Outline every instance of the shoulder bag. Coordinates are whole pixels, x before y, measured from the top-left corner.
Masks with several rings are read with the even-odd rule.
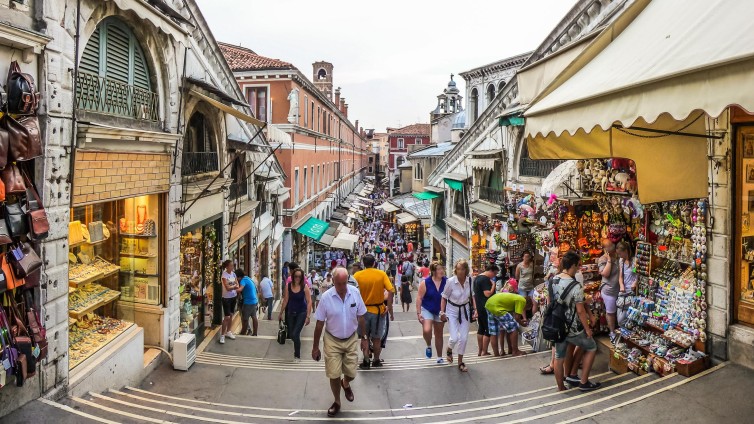
[[[8,112],[16,114],[32,114],[36,113],[38,107],[40,95],[37,91],[34,79],[30,74],[21,72],[20,66],[16,60],[10,64],[7,81],[7,90]]]
[[[12,243],[12,239],[7,223],[4,218],[4,216],[0,216],[0,245],[3,245]],[[4,208],[0,207],[0,213],[4,213]]]
[[[8,255],[11,253],[0,254],[0,268],[5,278],[8,291],[24,285],[25,281],[21,279],[16,278],[15,274],[8,260]]]
[[[43,262],[36,252],[28,242],[20,242],[9,250],[10,257],[12,266],[16,276],[20,279],[24,278],[40,270]]]
[[[19,167],[14,163],[12,163],[5,167],[0,173],[0,178],[4,186],[4,194],[15,194],[20,195],[26,193],[26,187],[23,176]]]
[[[26,209],[26,213],[28,221],[28,232],[31,239],[36,241],[47,238],[50,226],[47,215],[42,202],[33,184],[26,174],[23,175],[26,181]]]
[[[5,373],[6,381],[14,376],[15,364],[18,357],[18,351],[12,344],[12,337],[10,325],[4,310],[2,306],[0,306],[0,347],[2,347],[2,351],[0,354],[0,373]]]
[[[469,288],[469,322],[476,322],[477,320],[474,316],[475,311],[473,299],[473,293],[472,280],[470,276],[468,278],[467,284]]]
[[[48,348],[48,344],[46,338],[46,328],[41,324],[40,313],[34,309],[34,303],[33,290],[25,290],[24,294],[27,307],[26,312],[27,319],[30,335],[33,339],[35,345],[39,348],[38,353],[37,360],[41,360],[47,358]]]
[[[11,315],[18,329],[18,335],[14,335],[14,342],[19,353],[25,357],[25,373],[24,380],[35,375],[36,373],[37,357],[39,353],[26,325],[23,320],[13,295],[6,293],[6,298],[10,298],[10,303]]]
[[[24,207],[21,202],[11,204],[5,203],[5,220],[11,237],[16,237],[26,236],[29,230],[28,227],[28,221],[25,212]]]
[[[27,161],[33,159],[42,155],[41,136],[38,119],[36,116],[28,116],[22,117],[17,120],[12,117],[8,114],[5,114],[0,122],[0,124],[8,133],[8,161]]]

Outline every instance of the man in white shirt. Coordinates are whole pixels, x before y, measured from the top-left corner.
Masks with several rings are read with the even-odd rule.
[[[350,384],[355,378],[357,369],[359,344],[358,329],[360,334],[365,334],[365,319],[366,307],[363,301],[359,290],[347,283],[349,277],[346,268],[336,267],[333,271],[333,287],[326,291],[321,297],[320,304],[315,314],[317,320],[312,351],[312,358],[317,361],[321,360],[322,353],[319,348],[319,343],[324,328],[324,347],[325,369],[334,398],[334,402],[327,412],[329,417],[335,417],[341,408],[340,393],[342,387],[349,402],[355,400]],[[368,349],[368,342],[364,337],[361,341],[361,350]]]

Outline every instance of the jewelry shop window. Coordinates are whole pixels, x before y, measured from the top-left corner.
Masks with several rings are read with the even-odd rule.
[[[754,127],[743,127],[738,130],[738,159],[737,185],[739,194],[736,198],[738,206],[736,209],[740,214],[737,224],[740,241],[737,245],[739,266],[737,271],[734,286],[734,318],[741,323],[754,326],[754,226],[752,222],[754,218]]]
[[[134,327],[133,320],[135,309],[162,304],[163,288],[161,273],[163,254],[159,237],[162,195],[146,195],[138,197],[72,208],[69,226],[69,310],[70,365],[72,369],[114,340]]]

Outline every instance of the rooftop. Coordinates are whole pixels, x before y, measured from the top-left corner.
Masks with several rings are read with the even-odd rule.
[[[404,135],[423,136],[429,136],[431,131],[431,124],[413,124],[397,129],[396,129],[389,133],[390,136]]]
[[[218,44],[222,52],[232,71],[267,70],[273,70],[277,69],[284,70],[292,70],[297,68],[290,63],[277,59],[265,57],[257,54],[250,49],[225,43],[219,42]]]
[[[441,143],[430,145],[425,148],[415,151],[407,156],[411,159],[425,157],[442,156],[449,151],[454,147],[454,143],[448,142],[441,142]]]
[[[430,218],[431,202],[427,200],[422,200],[415,197],[411,193],[394,196],[388,199],[389,202],[420,219],[426,219]]]
[[[458,73],[467,80],[472,77],[481,75],[486,72],[499,71],[507,69],[521,67],[526,61],[531,54],[531,52],[525,53],[510,57],[463,72]]]

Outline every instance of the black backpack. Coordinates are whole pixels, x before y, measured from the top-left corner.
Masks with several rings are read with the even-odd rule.
[[[575,280],[570,283],[563,292],[559,299],[555,299],[552,287],[554,280],[551,280],[548,285],[550,303],[544,314],[541,331],[544,340],[555,343],[561,343],[565,341],[570,329],[573,319],[575,319],[576,313],[574,313],[570,322],[566,318],[569,307],[564,300],[573,288],[578,282]]]

